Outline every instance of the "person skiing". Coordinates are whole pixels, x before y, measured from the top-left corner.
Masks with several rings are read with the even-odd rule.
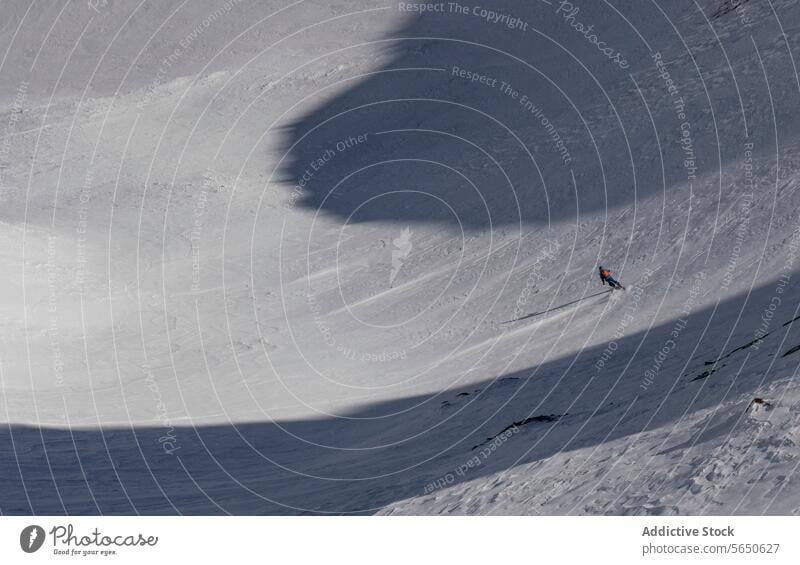
[[[603,284],[608,283],[613,289],[617,289],[624,290],[624,287],[616,280],[611,276],[611,272],[603,267],[599,265],[599,275]]]

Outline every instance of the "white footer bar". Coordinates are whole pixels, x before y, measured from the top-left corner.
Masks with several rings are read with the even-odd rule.
[[[86,562],[153,564],[159,563],[182,564],[219,562],[223,565],[252,563],[402,564],[566,563],[681,563],[800,563],[800,517],[363,517],[1,517],[0,522],[0,563]]]

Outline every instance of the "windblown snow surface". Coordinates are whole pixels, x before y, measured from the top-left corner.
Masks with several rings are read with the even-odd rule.
[[[417,4],[379,0],[4,1],[0,15],[0,337],[0,511],[4,514],[281,514],[314,513],[465,514],[800,514],[800,392],[796,383],[800,352],[800,78],[800,7],[792,0],[542,0],[436,4],[422,14]],[[613,293],[599,283],[598,264],[610,269],[628,290]]]

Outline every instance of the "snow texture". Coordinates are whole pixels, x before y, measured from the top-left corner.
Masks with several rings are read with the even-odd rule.
[[[0,334],[0,514],[800,514],[800,318],[800,77],[800,6],[792,0],[543,0],[432,4],[367,0],[244,0],[36,2],[4,0],[0,20]],[[597,266],[607,267],[628,290],[612,293],[599,280]]]

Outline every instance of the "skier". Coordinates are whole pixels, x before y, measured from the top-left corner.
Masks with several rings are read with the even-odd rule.
[[[603,284],[607,283],[614,289],[624,290],[624,287],[617,281],[612,277],[610,271],[599,265],[599,275]]]

